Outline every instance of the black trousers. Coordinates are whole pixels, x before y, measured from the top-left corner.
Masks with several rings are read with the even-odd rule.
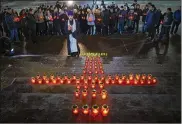
[[[139,20],[134,20],[133,27],[135,31],[135,26],[136,28],[136,32],[138,32],[139,26]]]
[[[92,35],[94,34],[94,25],[89,25],[89,34]]]
[[[108,35],[108,25],[103,25],[102,29],[103,29],[102,35],[103,33],[104,37],[106,35]]]
[[[173,21],[171,30],[171,34],[175,33],[176,34],[178,30],[178,28],[180,24],[180,22],[174,21]],[[174,29],[175,27],[175,31]]]
[[[31,37],[31,41],[34,43],[38,42],[36,40],[36,27],[35,29],[31,28],[28,28],[29,35],[28,38],[28,40],[30,36]]]
[[[156,31],[154,26],[152,26],[148,28],[149,38],[150,36],[152,41],[153,40],[155,36],[155,33]]]
[[[101,34],[101,25],[96,25],[96,32],[97,34]]]
[[[169,38],[169,34],[171,26],[162,26],[161,29],[160,35],[159,38],[160,41],[163,37],[165,35],[168,40]]]

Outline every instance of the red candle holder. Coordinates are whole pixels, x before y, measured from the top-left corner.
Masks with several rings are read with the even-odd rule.
[[[40,77],[40,75],[38,75],[37,74],[36,79],[39,79]]]
[[[129,80],[132,81],[134,78],[133,74],[130,74],[129,76]]]
[[[115,84],[115,80],[111,80],[111,83],[114,84]]]
[[[74,74],[73,76],[73,80],[75,81],[76,80],[76,76]]]
[[[102,83],[99,83],[100,90],[101,89],[105,88],[104,87],[104,83],[100,82]]]
[[[95,81],[93,81],[91,85],[91,86],[94,90],[95,86]]]
[[[123,79],[121,77],[118,82],[120,84],[124,83],[123,82]]]
[[[49,84],[49,79],[45,79],[45,83],[48,84]]]
[[[119,79],[119,75],[115,75],[115,80],[118,81]]]
[[[66,74],[64,77],[65,82],[66,81],[68,80],[68,76]]]
[[[95,71],[95,74],[98,74],[98,71]]]
[[[65,82],[62,80],[60,80],[60,83],[63,84]]]
[[[147,82],[147,83],[149,86],[152,82],[153,81],[148,79]]]
[[[84,89],[88,89],[88,85],[84,85]]]
[[[107,97],[107,91],[106,90],[102,90],[101,93],[101,97],[104,101]]]
[[[101,74],[104,74],[104,72],[105,71],[101,70]]]
[[[84,84],[87,85],[88,85],[88,81],[86,80],[84,80]]]
[[[87,71],[83,70],[83,74],[86,74],[86,72]]]
[[[38,83],[41,84],[42,84],[42,79],[38,79]]]
[[[34,77],[32,77],[31,80],[32,83],[34,84],[36,81]]]
[[[51,75],[50,78],[51,80],[54,79],[54,75]]]
[[[85,97],[86,97],[88,93],[86,89],[85,88],[82,92],[82,96]]]
[[[107,116],[109,112],[109,106],[105,104],[102,106],[101,113],[102,111],[102,116]]]
[[[140,80],[140,74],[136,74],[136,76],[135,76],[137,80]]]
[[[137,85],[139,81],[136,79],[134,79],[134,84]]]
[[[46,75],[42,75],[44,76],[42,77],[45,82],[45,79],[48,77]]]
[[[126,80],[126,75],[122,75],[122,80]]]
[[[75,92],[75,96],[76,98],[80,97],[80,91],[77,89]]]
[[[73,105],[72,108],[72,113],[76,115],[79,113],[79,109],[77,105]]]
[[[155,77],[154,76],[152,80],[153,84],[156,84],[157,82],[157,78]]]
[[[150,73],[147,77],[148,80],[151,80],[152,79],[152,75]]]
[[[67,83],[70,84],[71,82],[70,78],[69,80],[68,78]]]
[[[128,79],[126,79],[126,84],[129,85],[130,84],[130,80]]]
[[[81,82],[82,81],[84,80],[84,76],[82,74],[80,77]]]
[[[108,77],[109,82],[110,81],[112,80],[112,76],[110,74]]]
[[[93,105],[92,108],[92,114],[93,116],[97,116],[99,113],[99,106],[97,105]]]
[[[90,76],[88,76],[88,80],[91,81],[92,79],[92,77]]]
[[[97,83],[98,79],[98,76],[95,76],[95,80]]]
[[[80,89],[80,85],[78,84],[76,84],[76,88],[79,89]]]
[[[92,91],[92,98],[96,98],[96,90],[94,88]]]
[[[89,106],[88,105],[84,105],[82,108],[82,110],[83,114],[88,115],[89,113]]]
[[[142,74],[142,79],[145,80],[146,79],[146,75],[144,74]]]
[[[59,81],[61,80],[61,76],[58,75],[56,79]]]
[[[89,74],[92,74],[92,71],[89,71]]]
[[[56,84],[56,79],[54,77],[52,80],[53,85],[54,84]]]
[[[109,80],[106,80],[106,84],[110,84]]]
[[[143,84],[146,82],[142,79],[140,79],[140,84],[144,85]]]

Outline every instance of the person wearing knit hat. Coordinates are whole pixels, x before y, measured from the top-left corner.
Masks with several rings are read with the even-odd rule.
[[[80,53],[80,49],[78,45],[77,39],[79,30],[79,25],[77,21],[77,19],[76,21],[73,17],[73,11],[68,11],[68,20],[65,24],[65,32],[67,35],[67,44],[68,56],[72,55],[70,56],[74,57],[78,57]]]

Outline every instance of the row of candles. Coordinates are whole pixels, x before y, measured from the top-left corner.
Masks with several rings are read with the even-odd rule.
[[[99,92],[101,93],[97,92],[94,88],[91,92],[92,98],[95,99],[99,94],[104,101],[108,96],[108,94],[106,90],[104,89]],[[78,98],[80,98],[82,94],[82,98],[86,98],[88,95],[88,90],[87,89],[83,89],[81,93],[80,89],[76,89],[75,93],[75,97]]]
[[[101,106],[101,108],[97,105],[96,104],[91,107],[91,108],[86,104],[87,105],[83,105],[81,109],[77,106],[79,105],[73,105],[72,108],[72,112],[74,115],[78,115],[80,112],[84,114],[85,115],[90,115],[95,116],[99,115],[100,112],[102,115],[103,116],[107,116],[109,112],[109,106],[105,104]]]
[[[135,85],[139,84],[143,85],[148,84],[148,85],[152,84],[156,84],[157,83],[157,79],[150,74],[149,75],[141,74],[143,75],[138,74],[134,75],[135,74],[129,74],[129,76],[123,75],[122,76],[116,75],[114,77],[110,75],[106,77],[104,76],[103,75],[100,79],[98,76],[90,76],[92,75],[86,76],[82,75],[79,77],[78,77],[74,75],[70,78],[66,75],[63,77],[59,76],[55,77],[56,76],[52,75],[49,77],[45,75],[42,76],[38,75],[36,77],[32,77],[31,79],[31,82],[34,84],[67,84],[88,85],[88,84],[95,85],[97,82],[99,85],[110,84],[116,84],[123,85],[121,84],[132,85],[132,84]],[[94,86],[93,87],[94,89]]]
[[[83,74],[104,74],[102,62],[101,62],[100,58],[96,58],[98,57],[94,58],[90,58],[92,59],[87,58],[85,62],[85,66],[83,70]]]

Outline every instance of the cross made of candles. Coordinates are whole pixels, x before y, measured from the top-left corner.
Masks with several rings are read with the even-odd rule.
[[[104,117],[108,116],[110,108],[109,109],[108,101],[108,97],[109,95],[106,89],[109,86],[115,85],[120,86],[126,86],[130,85],[135,86],[145,86],[143,85],[151,86],[155,85],[157,83],[157,79],[150,74],[146,75],[147,74],[131,74],[127,75],[123,74],[121,75],[117,74],[113,76],[111,75],[105,76],[105,74],[102,61],[100,57],[86,57],[85,64],[84,66],[82,75],[80,76],[73,75],[72,77],[68,77],[67,75],[61,76],[57,75],[56,77],[52,74],[49,78],[45,75],[42,76],[38,75],[36,77],[32,77],[31,80],[32,84],[39,84],[37,85],[44,84],[59,85],[70,84],[75,85],[76,88],[74,92],[75,103],[77,103],[72,106],[72,114],[76,116],[81,115],[86,115],[94,117],[100,116]]]

